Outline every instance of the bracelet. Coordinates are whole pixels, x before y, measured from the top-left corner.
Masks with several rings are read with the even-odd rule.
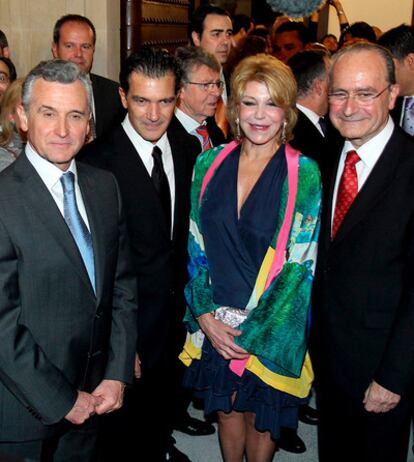
[[[338,17],[340,15],[344,15],[344,11],[340,10],[338,10],[337,13]]]

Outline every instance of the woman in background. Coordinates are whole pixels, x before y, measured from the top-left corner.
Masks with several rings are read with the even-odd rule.
[[[271,55],[260,54],[243,60],[233,73],[231,97],[228,108],[230,127],[240,141],[212,149],[198,156],[192,184],[189,246],[190,262],[190,281],[185,289],[188,306],[186,322],[189,333],[181,358],[188,367],[184,383],[204,399],[206,415],[218,410],[220,442],[225,462],[241,462],[245,453],[249,462],[268,462],[272,460],[281,426],[296,428],[298,423],[298,407],[308,395],[313,375],[307,351],[306,332],[311,289],[316,256],[321,188],[317,164],[301,155],[286,143],[296,122],[296,84],[290,69]]]
[[[0,125],[1,129],[0,134],[0,171],[4,169],[14,161],[18,157],[24,146],[26,139],[25,133],[20,130],[19,125],[19,118],[17,117],[16,110],[17,106],[21,103],[21,94],[23,79],[17,79],[7,89],[0,105]]]
[[[0,104],[5,92],[11,83],[15,80],[17,76],[16,74],[16,70],[14,65],[10,59],[5,57],[0,57]]]

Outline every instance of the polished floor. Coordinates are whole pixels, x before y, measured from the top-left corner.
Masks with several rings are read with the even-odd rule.
[[[177,442],[177,447],[189,457],[192,462],[221,462],[222,460],[219,447],[217,433],[213,435],[202,437],[192,437],[179,432],[175,432],[174,436]],[[316,427],[300,423],[299,430],[299,434],[304,441],[307,447],[307,451],[302,454],[292,454],[282,450],[276,452],[273,462],[318,462],[317,454]],[[201,418],[202,414],[200,410],[190,409],[191,414],[195,417]],[[411,452],[406,462],[414,462],[414,454]]]

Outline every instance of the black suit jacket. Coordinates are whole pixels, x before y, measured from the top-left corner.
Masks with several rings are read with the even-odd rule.
[[[122,105],[118,89],[120,85],[116,82],[98,75],[90,73],[90,76],[92,84],[96,118],[95,122],[96,128],[96,137],[100,136],[115,127],[117,123],[121,122],[125,115],[126,111]]]
[[[298,120],[293,132],[294,138],[289,142],[293,147],[317,162],[321,171],[323,182],[327,181],[326,176],[332,168],[332,162],[337,148],[341,140],[337,131],[330,122],[328,117],[326,117],[327,129],[327,135],[325,138],[305,114],[298,110]]]
[[[317,268],[314,286],[312,350],[317,379],[323,384],[333,383],[362,401],[364,392],[372,380],[376,380],[382,386],[398,394],[405,394],[412,391],[414,382],[414,343],[413,339],[414,309],[414,142],[397,127],[366,182],[345,217],[333,242],[330,237],[332,202],[335,174],[325,192]],[[334,169],[336,173],[340,153],[337,154]]]
[[[169,125],[168,132],[171,139],[177,137],[181,139],[186,147],[189,154],[195,157],[201,152],[202,148],[199,140],[196,136],[189,134],[176,116],[174,115]],[[208,135],[213,146],[218,146],[226,142],[225,137],[223,133],[216,123],[214,117],[210,117],[206,119]]]
[[[135,288],[131,269],[125,224],[122,217],[120,198],[115,180],[111,175],[85,165],[78,165],[78,177],[91,231],[94,250],[96,282],[96,296],[92,287],[76,244],[53,198],[26,156],[22,154],[0,177],[0,319],[1,341],[0,368],[0,441],[19,441],[43,439],[58,429],[59,423],[71,409],[77,397],[77,389],[92,391],[103,378],[132,382],[133,376],[136,311]]]
[[[137,282],[139,306],[137,350],[140,356],[142,369],[160,367],[171,362],[171,357],[175,360],[184,339],[184,332],[182,321],[185,306],[183,288],[187,278],[186,264],[187,256],[186,252],[189,221],[189,193],[194,156],[190,155],[186,139],[168,134],[173,156],[175,179],[175,202],[173,235],[171,239],[159,198],[154,188],[150,177],[142,161],[120,124],[106,139],[99,139],[85,147],[81,154],[83,161],[111,171],[118,181],[126,214],[126,218],[131,244],[134,269]]]

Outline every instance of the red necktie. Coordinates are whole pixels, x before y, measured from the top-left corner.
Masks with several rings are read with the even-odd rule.
[[[212,148],[208,132],[207,127],[206,125],[200,125],[196,130],[198,134],[202,137],[203,143],[202,148],[202,152],[207,151],[207,150]]]
[[[356,168],[356,163],[361,160],[356,151],[352,150],[347,152],[347,155],[343,171],[338,190],[336,205],[332,229],[332,238],[333,240],[342,222],[353,202],[358,192],[358,180]]]

